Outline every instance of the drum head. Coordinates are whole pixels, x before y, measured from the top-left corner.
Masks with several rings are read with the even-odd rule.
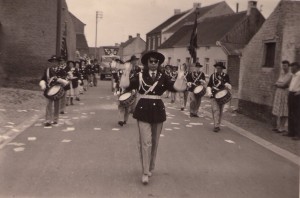
[[[194,92],[196,94],[200,93],[203,89],[204,87],[200,85],[200,86],[195,87]]]
[[[123,101],[126,100],[131,97],[132,94],[129,92],[127,93],[125,93],[121,95],[120,94],[119,101]]]
[[[58,93],[61,88],[59,85],[56,85],[52,87],[48,90],[47,94],[48,96],[52,96]]]
[[[219,91],[217,94],[216,92],[215,98],[221,98],[225,96],[228,92],[227,90],[223,90]]]

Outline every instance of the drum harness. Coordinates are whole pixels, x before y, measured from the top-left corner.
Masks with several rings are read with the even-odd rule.
[[[200,72],[200,73],[196,78],[195,80],[195,74],[194,73],[196,72],[192,72],[192,77],[194,80],[195,81],[191,84],[197,85],[195,83],[199,80],[203,72]],[[186,76],[185,75],[185,77],[186,77]]]
[[[218,88],[222,83],[221,79],[218,78],[215,72],[212,77],[213,77],[213,85],[212,89],[216,89],[214,90],[219,91],[222,90]],[[220,75],[220,76],[224,77],[225,75],[226,74],[222,72]],[[219,81],[218,82],[216,85],[215,81]],[[230,90],[227,91],[230,92]]]

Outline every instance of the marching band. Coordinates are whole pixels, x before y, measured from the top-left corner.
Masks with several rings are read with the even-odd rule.
[[[228,74],[222,72],[226,67],[220,62],[215,63],[216,72],[211,75],[207,85],[205,75],[201,70],[202,66],[198,61],[192,68],[188,68],[185,64],[176,66],[167,65],[166,67],[162,67],[165,59],[164,55],[155,51],[150,51],[141,56],[141,62],[143,67],[137,65],[139,58],[133,55],[125,62],[119,59],[113,60],[111,64],[112,75],[113,81],[114,95],[118,97],[118,125],[123,126],[126,124],[131,113],[133,114],[133,118],[137,120],[137,126],[138,130],[140,158],[142,163],[142,183],[147,185],[154,170],[158,144],[164,121],[166,121],[166,112],[162,96],[166,92],[171,92],[171,103],[175,103],[176,99],[175,95],[179,95],[180,109],[182,112],[186,107],[188,97],[190,100],[189,110],[191,118],[197,118],[202,98],[206,94],[210,97],[214,122],[214,132],[219,132],[224,105],[231,100],[231,87]],[[47,99],[46,116],[45,126],[50,126],[58,122],[59,113],[65,113],[65,107],[69,105],[74,105],[74,99],[80,101],[79,96],[90,87],[97,86],[97,73],[99,73],[97,60],[88,60],[84,59],[76,62],[70,61],[66,62],[63,58],[53,56],[48,60],[52,65],[46,69],[40,83],[40,87],[44,91],[44,95]]]

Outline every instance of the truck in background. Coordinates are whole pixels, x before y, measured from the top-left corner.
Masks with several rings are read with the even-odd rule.
[[[114,55],[103,55],[102,57],[101,55],[100,64],[100,80],[108,79],[112,78],[111,66],[111,62],[116,59],[120,59],[120,56]]]

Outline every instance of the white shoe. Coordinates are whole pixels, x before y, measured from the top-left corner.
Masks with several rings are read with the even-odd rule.
[[[151,177],[152,176],[152,172],[149,171],[148,176]]]
[[[142,178],[142,182],[145,186],[146,185],[149,183],[149,176],[145,174],[143,174]]]

